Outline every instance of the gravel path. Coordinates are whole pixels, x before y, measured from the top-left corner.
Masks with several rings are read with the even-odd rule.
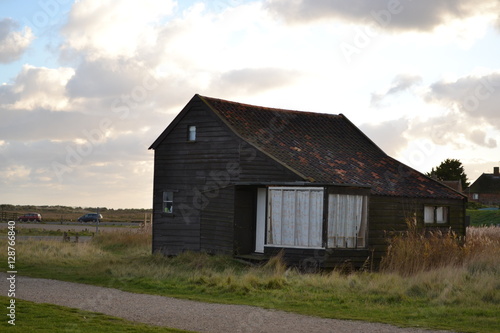
[[[426,330],[401,328],[389,325],[352,321],[325,319],[241,305],[229,305],[198,302],[167,297],[126,292],[114,289],[54,280],[24,277],[17,275],[16,280],[16,298],[39,303],[49,303],[67,307],[102,313],[132,321],[199,332],[254,332],[291,333],[295,332],[376,333],[421,333],[438,332]],[[0,273],[0,286],[3,290],[2,294],[6,295],[8,288],[7,274]]]

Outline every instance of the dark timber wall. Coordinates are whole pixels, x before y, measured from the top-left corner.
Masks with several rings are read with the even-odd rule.
[[[370,199],[369,210],[369,234],[368,239],[369,245],[369,249],[373,251],[374,262],[377,267],[381,258],[386,253],[388,242],[388,237],[391,233],[400,232],[407,230],[407,221],[416,216],[417,228],[430,230],[435,229],[441,229],[447,232],[450,228],[459,235],[465,235],[465,207],[462,200],[419,198],[380,196],[371,195]],[[444,206],[449,207],[449,224],[433,225],[424,224],[424,205]]]
[[[241,230],[238,225],[248,223],[247,217],[237,213],[239,206],[247,204],[241,200],[235,201],[235,182],[285,181],[301,180],[301,178],[233,134],[223,122],[200,101],[188,104],[189,109],[171,130],[167,136],[155,150],[154,192],[153,203],[154,216],[153,231],[153,251],[160,251],[167,255],[174,255],[187,250],[231,254],[238,251],[239,244],[235,244],[235,226]],[[162,212],[162,191],[174,191],[174,213],[170,214]],[[188,142],[188,126],[196,125],[197,137],[195,142]]]

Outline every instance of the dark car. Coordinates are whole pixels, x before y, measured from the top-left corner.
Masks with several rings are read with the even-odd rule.
[[[93,213],[88,213],[78,218],[77,222],[96,222],[102,220],[102,216],[101,214]]]
[[[40,214],[36,213],[27,213],[18,217],[18,221],[24,221],[22,222],[32,221],[30,222],[34,221],[41,222],[42,220],[42,218]]]

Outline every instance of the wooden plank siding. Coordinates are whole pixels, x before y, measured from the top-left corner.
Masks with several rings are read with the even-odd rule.
[[[233,209],[234,205],[234,185],[223,189],[220,189],[218,195],[209,199],[209,202],[205,208],[201,211],[201,250],[210,253],[214,253],[233,254],[234,228],[234,213]]]
[[[235,243],[235,224],[239,229],[238,222],[242,218],[235,218],[235,209],[240,203],[235,202],[235,183],[243,182],[298,181],[303,179],[237,136],[212,112],[201,102],[190,104],[190,109],[175,125],[160,145],[155,148],[154,192],[153,203],[154,216],[153,229],[153,251],[159,251],[172,256],[187,250],[231,254],[239,252],[239,245]],[[174,214],[162,214],[162,193],[166,190],[174,190]],[[188,126],[196,126],[196,142],[188,142]]]
[[[432,230],[438,228],[444,231],[451,230],[461,236],[465,235],[464,220],[465,222],[465,212],[463,200],[399,197],[379,196],[370,196],[368,228],[369,232],[368,238],[369,248],[373,253],[375,266],[379,265],[381,258],[386,254],[388,243],[388,235],[391,233],[407,231],[407,222],[416,216],[417,226],[420,229]],[[424,224],[424,205],[436,205],[449,207],[449,223],[438,226]]]
[[[187,250],[198,251],[210,248],[226,250],[232,247],[227,244],[232,237],[232,227],[229,221],[231,216],[220,211],[220,207],[226,207],[228,199],[231,208],[232,192],[226,194],[220,187],[238,177],[233,174],[229,180],[216,173],[216,171],[226,171],[228,161],[239,161],[238,143],[235,139],[235,135],[229,132],[211,112],[207,112],[206,106],[200,102],[191,104],[190,109],[155,150],[154,190],[153,205],[154,214],[153,229],[153,251],[160,251],[167,254],[177,254]],[[174,210],[173,214],[162,213],[162,192],[167,190],[174,190]],[[196,142],[188,142],[188,126],[196,125]],[[217,245],[207,243],[207,239],[213,237],[215,232],[217,236]],[[222,216],[226,218],[218,222],[212,222]],[[215,227],[209,227],[213,223]],[[207,210],[202,214],[203,209]],[[225,204],[221,205],[222,200]]]

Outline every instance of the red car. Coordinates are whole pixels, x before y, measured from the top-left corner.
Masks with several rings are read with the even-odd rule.
[[[27,213],[18,217],[18,221],[22,221],[25,222],[30,221],[34,221],[41,222],[42,220],[42,218],[40,214],[36,213]]]

